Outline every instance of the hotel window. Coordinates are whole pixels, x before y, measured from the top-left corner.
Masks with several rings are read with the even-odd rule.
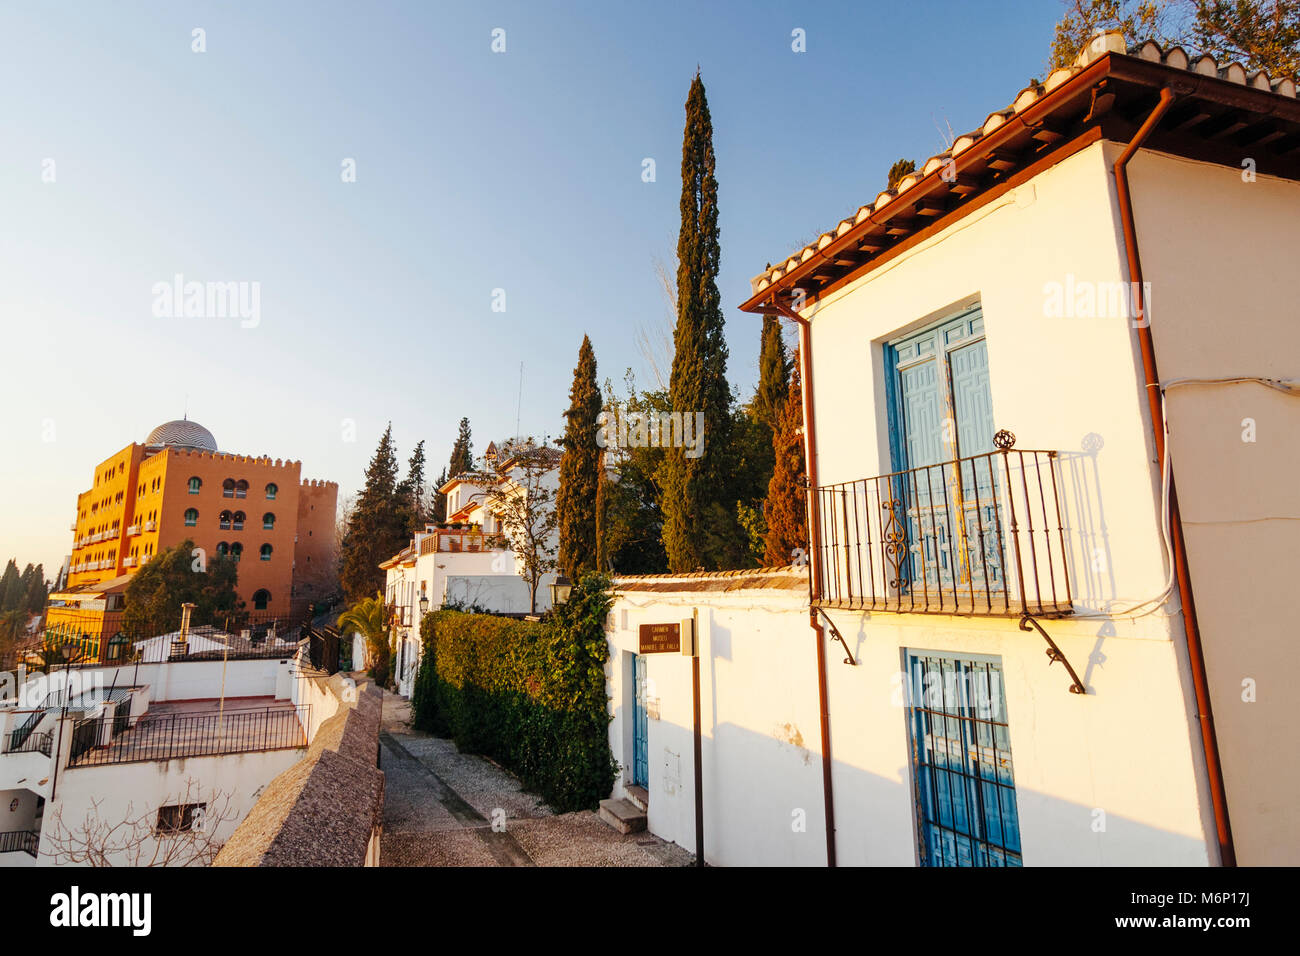
[[[241,480],[236,483],[234,495],[237,498],[246,498],[248,489],[249,486],[247,480]]]
[[[230,555],[234,560],[238,562],[242,555],[243,547],[241,543],[236,542],[230,545]]]
[[[255,610],[265,610],[270,600],[270,594],[268,590],[264,589],[260,589],[253,594],[253,602]]]
[[[235,481],[229,478],[223,481],[222,490],[223,497],[230,498],[235,497]]]
[[[1022,866],[1015,786],[1001,663],[997,658],[958,656],[916,651],[908,654],[908,717],[921,866]]]
[[[243,528],[246,517],[245,513],[241,511],[236,511],[232,518],[232,526],[233,530],[243,530]]]
[[[263,517],[263,530],[273,530],[275,523],[275,514],[267,512]]]
[[[220,556],[227,556],[229,552],[229,546],[227,542],[219,542],[216,548],[216,553]]]
[[[199,494],[202,486],[202,480],[198,477],[191,477],[188,482],[188,494]]]
[[[266,498],[273,501],[276,497],[279,489],[275,483],[267,483],[265,490]]]
[[[221,512],[219,516],[219,529],[224,530],[230,530],[232,517],[230,511],[226,510]]]
[[[198,517],[198,511],[193,508],[189,508],[184,513],[184,525],[190,527],[196,526]]]
[[[270,561],[272,554],[272,546],[269,544],[263,544],[260,549],[260,560],[265,561]]]

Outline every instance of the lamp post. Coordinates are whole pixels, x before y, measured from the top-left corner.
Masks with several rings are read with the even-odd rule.
[[[565,575],[558,575],[550,586],[553,607],[566,603],[570,595],[572,589],[572,585],[569,579]]]
[[[427,594],[422,592],[419,601],[419,605],[421,620],[428,612],[430,602]]]

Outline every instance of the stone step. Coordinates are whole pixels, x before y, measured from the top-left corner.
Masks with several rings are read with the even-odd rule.
[[[645,831],[647,823],[646,814],[628,800],[620,798],[618,799],[605,799],[600,802],[599,813],[600,818],[614,829],[623,834]]]
[[[648,804],[649,796],[648,791],[644,787],[637,785],[630,785],[625,787],[626,798],[643,812],[648,812]]]

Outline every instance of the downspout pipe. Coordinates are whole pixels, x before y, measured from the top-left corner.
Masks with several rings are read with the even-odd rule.
[[[808,494],[807,510],[810,530],[808,554],[810,565],[810,592],[809,623],[815,634],[818,677],[818,692],[821,745],[827,867],[837,867],[836,856],[831,747],[825,646],[826,638],[815,603],[821,593],[821,561],[817,543],[821,541],[818,487],[817,456],[809,321],[778,301],[774,292],[771,300],[773,308],[780,314],[796,322],[799,328],[801,381]]]
[[[1237,866],[1218,745],[1180,514],[1172,473],[1169,484],[1172,561],[1182,603],[1187,650],[1196,700],[1204,755],[1211,792],[1221,864],[1227,867]],[[1127,169],[1127,165],[1150,133],[1175,101],[1175,95],[1168,86],[1161,90],[1158,103],[1114,164],[1118,201],[1136,317],[1136,328],[1155,443],[1156,461],[1165,462],[1164,399],[1156,366],[1155,352],[1143,289],[1143,279]]]

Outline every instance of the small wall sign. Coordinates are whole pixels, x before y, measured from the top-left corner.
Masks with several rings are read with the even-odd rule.
[[[639,654],[662,653],[680,653],[680,624],[675,622],[670,624],[642,624],[639,628]]]

